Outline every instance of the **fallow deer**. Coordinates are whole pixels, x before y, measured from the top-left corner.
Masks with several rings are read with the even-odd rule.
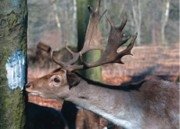
[[[122,63],[121,58],[126,55],[131,55],[131,51],[134,45],[137,34],[133,36],[128,37],[123,34],[123,28],[125,27],[127,20],[125,16],[121,24],[119,27],[115,27],[111,21],[107,18],[111,26],[110,34],[109,34],[107,46],[103,52],[101,57],[98,61],[91,63],[83,61],[83,55],[94,48],[90,47],[89,44],[90,42],[94,42],[93,36],[96,35],[96,29],[98,24],[101,17],[99,14],[100,0],[99,0],[97,8],[94,11],[90,6],[89,9],[91,15],[85,38],[85,42],[83,48],[79,52],[75,52],[70,49],[66,46],[66,49],[71,53],[72,57],[71,61],[65,62],[56,59],[52,50],[52,58],[54,62],[60,65],[60,68],[56,69],[52,72],[42,77],[27,84],[26,91],[30,94],[38,95],[47,98],[59,99],[69,101],[83,108],[91,111],[103,117],[117,125],[126,129],[178,129],[179,119],[179,105],[178,101],[179,95],[178,96],[179,90],[178,86],[174,83],[169,82],[151,78],[149,79],[145,79],[137,84],[133,84],[116,86],[105,84],[91,80],[87,79],[80,74],[79,74],[78,70],[84,70],[106,64],[113,63]],[[123,50],[121,52],[117,52],[117,49],[121,46],[127,42],[130,42],[128,46]]]

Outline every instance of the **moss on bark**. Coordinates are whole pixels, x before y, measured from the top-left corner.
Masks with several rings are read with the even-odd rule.
[[[25,106],[24,101],[23,91],[19,88],[13,89],[13,90],[9,88],[7,80],[7,73],[5,65],[6,65],[7,61],[11,54],[18,50],[22,51],[26,56],[27,32],[27,4],[26,0],[13,0],[15,1],[7,0],[2,0],[0,3],[0,56],[0,129],[23,129],[24,127],[25,120],[24,113]]]

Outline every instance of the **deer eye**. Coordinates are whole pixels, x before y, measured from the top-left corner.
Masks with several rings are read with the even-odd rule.
[[[60,78],[56,77],[53,79],[54,82],[59,83],[60,82]]]
[[[54,75],[50,78],[49,85],[53,87],[53,86],[57,87],[61,86],[63,81],[62,82],[62,77],[58,75]]]

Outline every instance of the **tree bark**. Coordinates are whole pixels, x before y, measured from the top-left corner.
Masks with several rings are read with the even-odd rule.
[[[26,37],[27,31],[27,4],[26,0],[1,0],[0,5],[0,61],[0,129],[22,129],[24,128],[25,120],[25,116],[24,111],[25,107],[24,100],[23,89],[26,82],[26,51],[27,35]]]

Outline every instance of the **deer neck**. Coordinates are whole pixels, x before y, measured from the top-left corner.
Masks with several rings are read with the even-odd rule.
[[[110,93],[113,92],[113,93],[117,92],[117,91],[117,90],[115,90],[108,88],[100,86],[93,84],[88,83],[87,81],[81,80],[80,84],[79,84],[71,89],[70,90],[70,97],[75,97],[86,100],[97,100],[97,99],[101,101],[102,100],[100,99],[105,100],[105,98],[111,96],[115,96]],[[122,95],[121,94],[126,96],[126,95],[129,96],[129,94],[125,94],[127,93],[123,91],[119,91],[118,90],[118,94],[119,92],[123,92],[120,94],[118,95]],[[103,97],[100,97],[101,96]]]
[[[89,84],[85,81],[81,81],[81,83],[75,87],[74,87],[69,91],[71,91],[70,95],[66,100],[70,101],[74,103],[79,106],[98,114],[113,122],[118,125],[123,127],[128,128],[140,129],[139,124],[142,122],[138,122],[141,118],[140,111],[132,106],[134,102],[133,103],[132,97],[134,93],[131,94],[130,92],[118,90],[110,89],[104,87],[100,87],[96,85]],[[126,120],[127,116],[131,117],[133,118],[130,120]],[[132,125],[132,121],[133,121],[137,124]],[[136,116],[136,118],[132,117]],[[137,104],[138,103],[134,104],[137,105]]]

